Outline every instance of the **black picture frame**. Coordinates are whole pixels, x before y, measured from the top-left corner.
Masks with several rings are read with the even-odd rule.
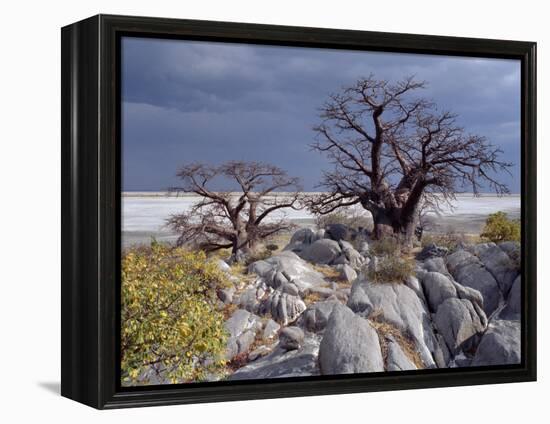
[[[404,389],[536,381],[536,42],[526,42],[265,25],[105,15],[98,15],[62,28],[62,111],[61,141],[62,145],[62,362],[61,391],[62,395],[98,409],[331,394]],[[514,366],[444,369],[356,375],[192,384],[160,387],[121,388],[119,378],[119,326],[121,173],[120,122],[120,40],[123,35],[325,48],[461,56],[517,59],[521,61],[522,223],[522,364]]]

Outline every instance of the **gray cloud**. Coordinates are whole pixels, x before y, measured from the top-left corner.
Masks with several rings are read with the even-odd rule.
[[[314,134],[311,129],[318,121],[318,109],[330,93],[354,82],[357,78],[373,73],[380,78],[395,80],[411,74],[428,82],[428,87],[420,94],[434,100],[441,109],[451,110],[459,115],[459,122],[469,131],[484,135],[501,148],[505,159],[517,163],[520,150],[520,67],[518,61],[404,54],[346,51],[149,39],[125,38],[123,42],[123,185],[125,190],[159,190],[177,183],[173,176],[177,167],[186,162],[196,160],[218,163],[228,159],[262,160],[277,164],[292,174],[303,178],[305,189],[314,189],[322,170],[331,168],[325,159],[309,150]],[[512,177],[502,176],[513,191],[519,192],[519,167],[515,166]]]

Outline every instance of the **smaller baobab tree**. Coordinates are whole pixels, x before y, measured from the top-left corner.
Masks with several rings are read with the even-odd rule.
[[[193,193],[203,198],[187,212],[173,215],[168,219],[168,225],[179,234],[177,245],[193,244],[202,250],[210,252],[226,248],[231,249],[231,262],[241,262],[252,252],[256,250],[260,241],[282,231],[289,230],[294,226],[282,217],[274,218],[275,212],[285,208],[300,209],[299,198],[300,188],[298,178],[289,177],[286,172],[279,168],[268,164],[256,162],[230,161],[218,166],[214,166],[198,163],[193,163],[182,167],[177,173],[183,184],[170,190],[177,192]],[[213,184],[228,183],[237,188],[235,192],[213,190]]]
[[[393,84],[385,80],[377,80],[372,75],[358,81],[340,93],[332,95],[321,109],[321,123],[314,128],[318,137],[312,148],[326,155],[333,165],[333,170],[324,173],[321,186],[326,193],[309,198],[308,207],[314,214],[327,214],[339,208],[359,204],[373,215],[374,237],[379,238],[390,235],[399,239],[405,247],[411,247],[419,212],[419,207],[422,203],[436,207],[441,203],[453,201],[456,193],[468,189],[478,194],[481,188],[488,188],[499,194],[508,192],[508,188],[498,180],[498,172],[507,170],[512,164],[500,160],[501,150],[491,145],[485,137],[469,133],[457,123],[457,116],[447,111],[439,111],[433,103],[414,94],[426,85],[410,77]]]

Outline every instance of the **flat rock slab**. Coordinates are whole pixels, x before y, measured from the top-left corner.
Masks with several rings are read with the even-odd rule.
[[[319,375],[318,359],[319,345],[319,340],[316,338],[309,337],[305,339],[302,349],[287,351],[278,347],[274,349],[271,353],[241,368],[229,377],[229,380],[243,380],[311,376]]]

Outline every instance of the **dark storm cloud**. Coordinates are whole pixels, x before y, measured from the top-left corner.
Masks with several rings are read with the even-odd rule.
[[[286,169],[292,175],[300,176],[306,189],[314,189],[323,169],[331,168],[325,159],[309,150],[314,134],[311,128],[318,122],[318,109],[330,94],[373,72],[376,77],[394,81],[411,74],[429,84],[421,94],[435,101],[441,110],[451,110],[459,115],[459,123],[470,132],[484,135],[503,150],[504,159],[518,163],[520,143],[520,107],[519,62],[513,61],[345,51],[126,38],[123,43],[123,120],[124,190],[159,190],[175,184],[174,173],[178,165],[195,160],[217,163],[230,159],[259,160],[276,164]],[[519,192],[519,167],[514,168],[512,177],[502,176],[513,192]]]

